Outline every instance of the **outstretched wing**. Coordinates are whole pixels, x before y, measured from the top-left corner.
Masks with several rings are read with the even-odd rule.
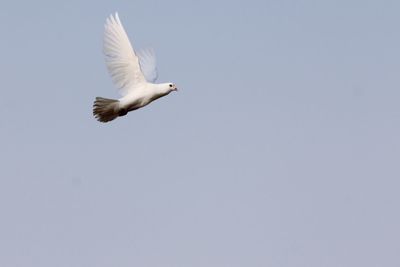
[[[125,95],[139,86],[146,81],[140,67],[138,58],[135,53],[132,47],[128,37],[116,12],[115,16],[111,15],[107,18],[105,25],[103,49],[108,70],[115,84],[119,89],[121,94]]]
[[[139,58],[140,67],[143,74],[147,81],[153,83],[157,80],[158,76],[158,72],[156,62],[156,58],[154,50],[152,48],[149,48],[141,50],[137,54]]]

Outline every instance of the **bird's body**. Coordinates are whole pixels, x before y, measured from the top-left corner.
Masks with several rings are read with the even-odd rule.
[[[107,20],[105,25],[104,42],[104,52],[108,69],[112,77],[114,82],[118,87],[122,96],[119,100],[97,97],[94,103],[93,114],[100,122],[107,122],[113,120],[119,116],[124,116],[129,112],[143,107],[155,100],[177,90],[176,86],[171,83],[167,83],[155,84],[154,82],[157,78],[157,72],[154,52],[151,50],[145,50],[137,56],[131,45],[117,14],[115,14],[115,17],[111,15]]]
[[[155,100],[170,93],[169,84],[158,84],[146,83],[141,87],[134,90],[129,94],[119,99],[120,107],[126,109],[130,111],[143,107]]]

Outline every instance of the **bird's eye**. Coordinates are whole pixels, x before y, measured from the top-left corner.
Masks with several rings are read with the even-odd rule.
[[[172,88],[174,86],[172,84],[168,84],[170,85],[168,86]]]

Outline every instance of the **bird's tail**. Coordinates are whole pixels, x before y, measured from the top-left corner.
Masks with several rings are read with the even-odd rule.
[[[103,97],[96,97],[96,98],[93,105],[93,114],[98,121],[102,122],[106,122],[111,121],[118,117],[120,112],[119,107],[119,102],[118,100],[102,98]]]

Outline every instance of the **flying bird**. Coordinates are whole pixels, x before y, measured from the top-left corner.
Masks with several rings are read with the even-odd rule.
[[[115,15],[111,15],[106,19],[104,35],[103,48],[107,67],[114,83],[117,87],[122,97],[117,100],[99,97],[96,97],[93,107],[93,114],[98,121],[103,122],[108,122],[125,115],[129,112],[144,107],[153,101],[170,93],[178,90],[174,83],[165,83],[155,84],[158,77],[155,54],[152,49],[146,49],[136,53],[131,44],[117,13]]]

